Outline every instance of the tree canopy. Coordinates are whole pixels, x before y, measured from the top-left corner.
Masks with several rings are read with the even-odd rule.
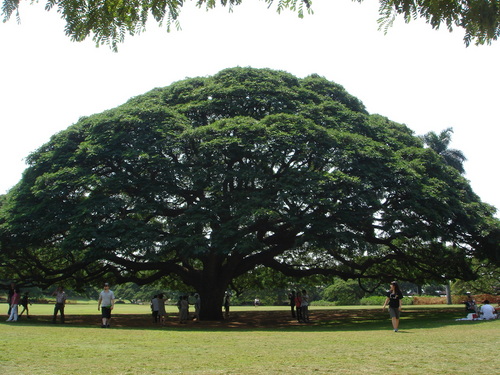
[[[220,318],[220,302],[228,285],[260,267],[272,269],[290,277],[320,276],[383,280],[395,279],[417,281],[440,278],[472,278],[469,259],[498,256],[500,226],[493,207],[482,202],[461,174],[432,149],[423,147],[423,141],[408,128],[381,116],[368,114],[362,103],[341,86],[314,74],[300,80],[289,73],[267,69],[231,68],[210,77],[189,78],[141,95],[114,109],[82,119],[54,137],[27,158],[28,166],[20,182],[0,201],[0,271],[4,278],[11,277],[32,284],[48,285],[65,280],[77,286],[96,281],[150,283],[169,276],[203,295],[202,315],[207,318]]]
[[[127,34],[133,35],[144,30],[150,16],[159,24],[166,24],[168,31],[173,24],[178,25],[181,11],[186,1],[180,0],[137,0],[131,1],[111,0],[101,1],[47,0],[45,7],[48,11],[55,8],[66,22],[65,32],[73,41],[81,41],[91,36],[97,45],[108,44],[116,50],[118,44],[122,42]],[[500,3],[496,0],[450,0],[442,1],[420,0],[379,0],[380,24],[386,31],[397,17],[403,17],[406,22],[421,17],[435,29],[444,25],[451,31],[455,26],[465,30],[464,42],[467,46],[472,42],[479,44],[490,43],[500,35]],[[312,0],[262,0],[270,7],[275,4],[278,12],[288,9],[297,12],[299,17],[303,17],[305,12],[312,12]],[[197,7],[204,7],[208,10],[220,6],[231,8],[241,4],[244,0],[195,0]],[[19,21],[19,0],[2,0],[2,14],[5,23],[15,13]],[[352,0],[360,3],[364,0]]]

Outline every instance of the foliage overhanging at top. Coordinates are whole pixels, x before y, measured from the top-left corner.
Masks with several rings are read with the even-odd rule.
[[[0,270],[4,277],[14,277],[28,282],[49,284],[69,279],[78,285],[106,277],[118,282],[131,281],[143,284],[171,275],[200,291],[209,287],[221,292],[236,278],[253,272],[258,267],[267,267],[293,277],[323,275],[356,278],[423,280],[444,277],[470,278],[469,258],[498,257],[500,225],[493,216],[494,208],[480,201],[463,176],[404,126],[365,111],[363,104],[340,86],[314,74],[301,80],[290,74],[266,69],[232,68],[210,77],[187,79],[131,99],[122,106],[83,119],[57,135],[27,158],[29,166],[19,184],[0,200]]]
[[[136,0],[132,1],[110,0],[103,1],[87,0],[83,1],[69,0],[48,0],[45,9],[50,10],[55,8],[66,22],[66,33],[73,41],[82,41],[91,35],[97,45],[109,44],[115,51],[127,33],[133,35],[144,30],[149,16],[160,24],[165,23],[168,31],[173,23],[179,28],[178,20],[185,0]],[[396,17],[401,16],[408,22],[412,19],[424,18],[435,30],[444,24],[451,31],[455,26],[465,30],[464,42],[468,46],[473,40],[477,44],[490,43],[500,35],[500,3],[496,0],[379,0],[380,26],[387,31]],[[275,4],[279,13],[287,8],[297,12],[299,17],[303,17],[304,12],[312,12],[312,0],[263,0],[269,7]],[[5,22],[15,13],[19,21],[19,0],[3,0],[2,13]],[[215,0],[194,0],[198,7],[214,8],[219,3]],[[244,0],[220,0],[220,6],[226,6],[230,9],[241,4]],[[360,2],[364,0],[352,0]]]
[[[473,40],[477,44],[489,44],[500,36],[500,2],[496,0],[384,0],[379,0],[380,4],[379,12],[381,16],[379,20],[381,27],[387,30],[392,24],[397,16],[401,15],[408,24],[412,19],[423,18],[436,30],[444,24],[451,32],[455,26],[465,30],[464,42],[468,46]],[[361,2],[365,0],[355,0]]]

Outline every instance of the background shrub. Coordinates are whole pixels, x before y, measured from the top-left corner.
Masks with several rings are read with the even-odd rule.
[[[369,297],[365,297],[360,300],[360,304],[363,305],[378,305],[382,306],[386,298],[385,296],[371,296]]]
[[[312,306],[337,306],[339,305],[337,301],[329,301],[323,300],[319,300],[317,301],[313,301],[309,304]]]
[[[386,297],[384,296],[369,296],[371,297],[366,297],[361,299],[360,301],[360,305],[377,305],[381,306],[384,304]],[[413,298],[411,297],[403,297],[403,306],[408,305],[412,305],[413,303]]]
[[[413,304],[416,305],[426,305],[443,304],[447,304],[447,301],[446,297],[428,296],[414,296],[413,299]]]

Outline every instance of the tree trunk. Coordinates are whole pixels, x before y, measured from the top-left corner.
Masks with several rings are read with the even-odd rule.
[[[224,319],[222,310],[223,306],[224,295],[230,283],[234,276],[232,272],[234,265],[228,268],[225,257],[212,253],[203,259],[203,268],[198,275],[197,279],[191,285],[195,287],[200,296],[200,320],[216,321]]]
[[[446,292],[447,304],[450,305],[452,304],[451,291],[451,282],[449,279],[446,283]]]
[[[224,294],[227,288],[227,283],[219,283],[222,285],[205,284],[201,286],[201,290],[199,292],[201,300],[200,313],[200,319],[203,320],[213,321],[214,320],[223,320],[222,306],[223,302]]]

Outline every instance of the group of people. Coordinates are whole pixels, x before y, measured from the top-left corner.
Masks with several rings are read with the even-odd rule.
[[[402,309],[402,305],[403,295],[396,281],[390,283],[390,288],[383,306],[383,311],[388,304],[389,308],[389,313],[392,320],[393,331],[398,333],[400,316]],[[489,300],[484,300],[483,305],[479,308],[470,294],[468,294],[467,300],[463,303],[465,303],[466,312],[473,314],[478,317],[476,319],[488,320],[497,319],[499,316],[499,311],[491,305]],[[460,320],[467,320],[465,319],[457,319]]]
[[[167,317],[165,305],[166,305],[166,300],[164,294],[161,293],[152,297],[150,304],[154,324],[160,323],[165,326],[166,317]],[[179,311],[179,322],[182,324],[186,324],[189,319],[189,299],[188,295],[183,295],[179,297],[177,303],[177,307]],[[201,299],[199,294],[195,293],[193,297],[195,299],[193,304],[195,310],[193,320],[199,321],[200,317]]]
[[[482,307],[478,307],[475,301],[469,293],[465,302],[464,300],[465,308],[466,312],[469,313],[475,314],[478,319],[488,320],[497,319],[499,315],[496,309],[491,305],[489,300],[484,300]]]
[[[9,290],[7,300],[9,307],[8,313],[9,317],[6,321],[11,322],[16,322],[22,314],[26,311],[27,318],[29,318],[29,305],[33,304],[29,300],[29,292],[25,292],[22,296],[19,288],[13,283],[12,283]],[[102,323],[101,327],[106,328],[110,326],[111,312],[114,307],[114,293],[109,288],[109,284],[105,282],[103,290],[99,295],[98,308],[101,312],[102,318]],[[65,307],[67,299],[63,286],[58,286],[56,290],[51,294],[55,297],[55,302],[52,320],[53,324],[57,322],[57,316],[59,315],[61,323],[65,323]],[[23,311],[18,315],[18,308],[19,304],[23,307]]]
[[[29,299],[29,291],[22,294],[19,288],[14,284],[16,283],[11,283],[8,293],[7,298],[8,306],[8,322],[15,322],[26,312],[27,318],[30,318],[29,313],[29,305],[32,305],[32,303]],[[61,322],[64,323],[64,308],[66,301],[66,296],[61,285],[51,294],[56,297],[56,302],[54,310],[53,318],[53,322],[55,323],[57,314],[59,313],[61,318]],[[18,313],[19,307],[20,306],[24,307],[20,314]]]
[[[111,312],[114,307],[114,303],[115,299],[114,293],[109,289],[109,284],[105,282],[103,289],[100,293],[98,301],[98,311],[101,311],[102,328],[108,328],[110,325],[111,316]],[[60,284],[52,294],[55,298],[55,302],[52,321],[55,324],[57,321],[57,316],[59,313],[60,321],[61,323],[65,323],[65,308],[67,300],[67,296],[63,286]]]
[[[386,306],[388,306],[394,332],[399,332],[399,327],[400,317],[402,309],[403,294],[397,282],[395,281],[390,283],[390,288],[383,305],[382,310],[385,311]],[[298,322],[309,322],[309,297],[305,289],[301,291],[291,291],[289,296],[292,318],[296,318]]]
[[[291,291],[289,296],[291,311],[292,318],[296,318],[299,323],[305,323],[310,322],[309,313],[309,296],[305,290],[301,291]]]
[[[8,322],[15,322],[26,312],[27,318],[30,318],[29,313],[29,306],[27,306],[32,304],[29,300],[29,291],[22,294],[19,288],[14,284],[16,283],[11,283],[8,293],[7,297],[8,309]],[[19,306],[23,306],[23,310],[19,314]]]
[[[165,323],[166,316],[165,301],[164,296],[161,292],[160,294],[156,295],[153,296],[150,303],[152,314],[153,321],[155,324],[160,322],[163,326]]]
[[[29,292],[25,292],[22,296],[19,287],[12,283],[9,290],[7,300],[9,306],[7,322],[16,322],[25,311],[29,319]],[[402,306],[403,294],[397,282],[393,281],[387,294],[382,310],[388,306],[394,332],[398,332]],[[300,291],[290,291],[289,298],[292,317],[301,323],[309,323],[309,296],[305,290]],[[110,328],[111,315],[115,302],[115,296],[108,283],[104,283],[103,288],[99,295],[97,311],[101,311],[102,328]],[[469,293],[466,301],[464,301],[467,313],[477,314],[479,319],[495,319],[499,316],[497,310],[491,305],[489,300],[485,300],[480,309]],[[165,307],[166,303],[165,295],[161,293],[153,297],[150,304],[154,323],[165,324],[167,315]],[[62,324],[65,320],[64,312],[66,301],[66,294],[63,287],[59,286],[52,294],[56,298],[52,322],[56,323],[58,313]],[[189,302],[187,294],[179,298],[177,305],[179,312],[179,322],[185,324],[189,319]],[[199,293],[194,293],[194,304],[195,311],[193,319],[198,321],[200,317],[201,299]],[[223,303],[225,311],[225,317],[229,317],[230,294],[226,292]],[[25,309],[18,315],[19,304]]]

